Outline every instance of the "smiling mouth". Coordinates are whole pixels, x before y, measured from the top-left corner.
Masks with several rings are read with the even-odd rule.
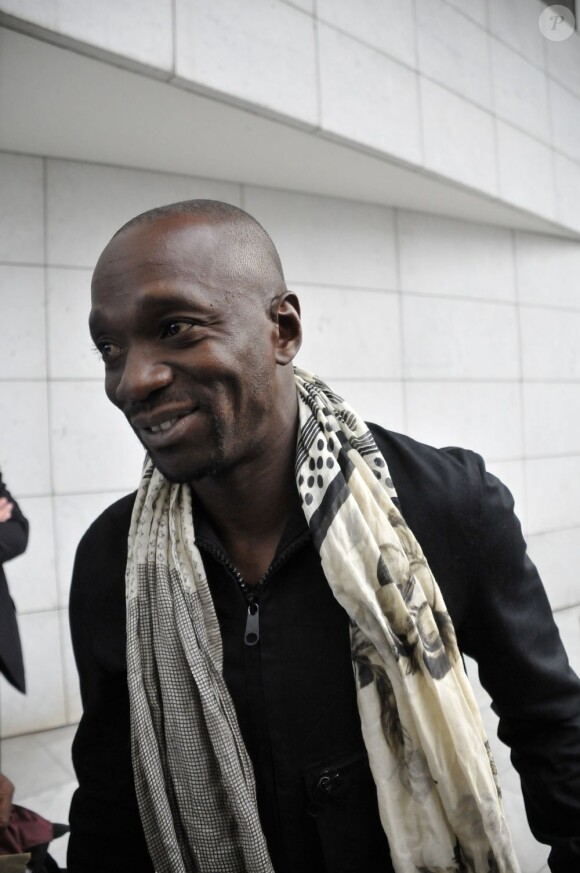
[[[169,432],[182,421],[196,412],[197,408],[193,408],[181,413],[151,425],[141,425],[140,428],[137,424],[137,429],[149,436],[157,436]]]
[[[180,417],[176,417],[162,422],[158,425],[143,428],[147,432],[153,434],[168,430],[178,421]]]

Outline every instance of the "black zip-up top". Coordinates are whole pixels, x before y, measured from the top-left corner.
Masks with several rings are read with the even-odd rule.
[[[349,647],[348,617],[335,599],[325,579],[302,512],[298,509],[287,525],[270,568],[255,587],[246,584],[206,520],[196,517],[197,545],[201,550],[222,634],[224,649],[224,677],[235,704],[240,730],[254,766],[260,816],[275,869],[281,873],[293,871],[364,871],[382,873],[390,869],[388,847],[380,824],[376,796],[361,733]],[[339,833],[325,834],[327,826],[334,832],[338,814],[345,819]],[[361,823],[353,829],[354,817]]]
[[[254,766],[260,819],[277,873],[389,873],[388,848],[378,820],[376,795],[361,734],[350,653],[348,619],[329,589],[302,515],[290,518],[271,567],[258,588],[246,587],[206,520],[197,519],[196,533],[222,634],[225,680],[233,699],[242,735]],[[478,661],[481,680],[493,698],[501,738],[512,747],[512,759],[521,776],[529,820],[536,836],[554,847],[549,862],[556,873],[580,870],[580,681],[569,668],[541,581],[527,554],[509,491],[485,471],[481,458],[460,449],[437,450],[372,425],[376,441],[387,462],[404,515],[428,559],[456,629],[460,649]],[[78,548],[71,591],[70,617],[84,709],[72,752],[80,786],[72,801],[68,873],[152,873],[139,817],[132,775],[125,653],[126,644],[124,578],[133,494],[106,509],[84,536]]]

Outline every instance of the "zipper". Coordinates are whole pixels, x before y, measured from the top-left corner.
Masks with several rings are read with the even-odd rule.
[[[228,569],[234,578],[247,604],[247,612],[244,639],[245,644],[249,646],[255,646],[259,641],[259,604],[256,596],[257,590],[265,580],[261,579],[257,586],[248,586],[240,572],[220,549],[212,543],[206,541],[202,547]]]
[[[241,573],[222,551],[212,543],[206,540],[203,544],[203,548],[224,565],[230,572],[234,578],[247,604],[247,610],[244,641],[247,646],[255,646],[259,641],[260,636],[259,615],[260,609],[258,597],[260,591],[266,583],[276,571],[302,544],[310,536],[309,531],[305,531],[302,535],[288,545],[274,561],[256,585],[249,585],[243,578]]]

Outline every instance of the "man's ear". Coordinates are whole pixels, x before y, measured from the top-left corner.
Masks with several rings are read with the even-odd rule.
[[[276,346],[276,362],[281,365],[286,365],[292,362],[299,350],[302,342],[302,331],[300,313],[300,304],[297,296],[294,292],[288,291],[276,298],[273,304],[272,316],[278,327],[278,332]]]

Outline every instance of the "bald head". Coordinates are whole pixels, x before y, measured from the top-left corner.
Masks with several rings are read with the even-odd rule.
[[[234,205],[219,201],[203,199],[192,199],[154,208],[132,218],[117,231],[103,254],[121,237],[125,237],[131,230],[146,226],[166,227],[168,231],[180,227],[201,228],[205,225],[211,233],[215,249],[215,272],[221,274],[226,281],[229,289],[236,289],[240,292],[262,292],[264,299],[268,301],[287,290],[280,258],[272,240],[261,224],[248,213]]]

